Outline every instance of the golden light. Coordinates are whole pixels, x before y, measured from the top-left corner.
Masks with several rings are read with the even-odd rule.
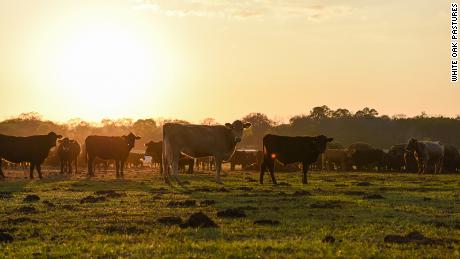
[[[97,107],[99,113],[105,116],[119,116],[121,110],[133,105],[138,100],[152,93],[161,95],[161,85],[164,73],[162,65],[164,59],[161,54],[147,37],[143,36],[125,24],[123,25],[112,23],[93,24],[81,27],[79,31],[72,33],[70,37],[63,42],[63,46],[57,56],[56,64],[57,68],[57,82],[66,92],[67,96],[78,99],[81,107]]]

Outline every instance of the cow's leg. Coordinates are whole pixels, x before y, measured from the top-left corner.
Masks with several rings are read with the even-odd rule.
[[[87,166],[88,170],[88,176],[94,176],[94,172],[93,171],[94,167],[94,163],[95,157],[91,156],[89,156],[88,159],[87,164],[88,162]]]
[[[189,174],[193,174],[194,164],[194,159],[192,159],[189,161],[189,165],[188,172]]]
[[[36,163],[36,168],[40,179],[42,179],[41,166],[41,165],[39,162],[37,165]]]
[[[64,172],[64,160],[62,159],[60,159],[60,174],[63,174]]]
[[[120,174],[121,178],[124,178],[124,165],[125,163],[122,159],[120,162]]]
[[[0,157],[0,179],[6,178],[5,177],[5,176],[2,169],[2,160]]]
[[[440,174],[442,173],[443,165],[443,158],[441,158],[437,161],[437,165],[438,173]]]
[[[307,162],[303,162],[302,165],[302,174],[303,172],[302,179],[302,184],[306,184],[308,183],[307,176],[308,169],[309,165]]]
[[[260,170],[260,180],[259,178],[260,184],[263,184],[263,180],[265,172],[267,168],[267,166],[265,160],[261,163]]]
[[[270,159],[270,160],[267,161],[269,171],[272,181],[273,184],[276,185],[277,185],[277,182],[275,178],[274,171],[275,165],[275,161]]]
[[[75,174],[78,174],[78,159],[77,157],[74,161],[75,165]]]
[[[219,159],[216,158],[215,160],[216,174],[216,182],[221,184],[222,182],[220,177],[222,161],[219,157]]]
[[[120,170],[119,166],[119,164],[120,166],[119,161],[115,160],[115,164],[116,174],[116,178],[119,178],[119,170]]]
[[[68,174],[72,174],[72,161],[70,158],[68,161]]]
[[[33,179],[34,177],[33,173],[35,166],[35,165],[32,161],[30,164],[30,179]]]
[[[231,162],[231,171],[235,171],[235,163],[233,162]]]

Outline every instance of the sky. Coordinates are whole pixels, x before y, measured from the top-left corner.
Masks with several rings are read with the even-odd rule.
[[[84,0],[80,1],[62,0],[0,0],[0,96],[2,101],[0,119],[10,118],[24,112],[38,112],[48,119],[64,122],[75,117],[95,122],[105,118],[177,118],[197,122],[210,116],[221,122],[233,121],[253,112],[261,112],[276,120],[287,121],[291,116],[308,113],[314,106],[327,105],[332,109],[345,108],[356,111],[365,107],[371,107],[386,115],[404,114],[412,116],[425,112],[431,115],[456,116],[460,114],[459,85],[450,83],[450,1],[432,0],[381,1],[359,0],[340,1],[334,0],[244,0]]]

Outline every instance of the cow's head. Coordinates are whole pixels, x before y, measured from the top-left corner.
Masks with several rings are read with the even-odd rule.
[[[326,148],[327,143],[333,141],[333,138],[329,138],[323,135],[315,136],[313,142],[317,149],[319,153],[324,153]]]
[[[133,148],[135,144],[135,140],[138,140],[142,137],[138,136],[137,136],[130,132],[128,135],[123,135],[122,138],[127,142],[129,149],[132,149]]]
[[[58,141],[58,144],[59,142],[63,151],[68,152],[70,149],[70,144],[71,142],[68,137],[64,138]]]
[[[239,120],[237,120],[232,123],[233,124],[227,123],[224,125],[228,128],[227,129],[231,130],[232,135],[234,139],[234,142],[237,143],[241,141],[244,129],[251,127],[251,123],[244,123]]]
[[[415,151],[417,147],[417,143],[418,143],[417,139],[413,138],[411,138],[408,143],[406,147],[406,151]]]
[[[58,135],[54,132],[49,132],[47,136],[48,136],[48,142],[50,146],[51,147],[57,146],[56,145],[56,140],[62,138],[62,135]]]
[[[150,141],[144,145],[146,148],[145,155],[147,156],[151,156],[156,153],[161,154],[162,142],[163,141],[153,142],[155,141]]]

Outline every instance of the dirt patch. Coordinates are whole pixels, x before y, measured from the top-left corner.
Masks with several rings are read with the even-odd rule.
[[[216,204],[216,201],[214,200],[202,200],[204,201],[200,201],[200,206],[204,207],[205,206],[211,206]]]
[[[197,205],[196,200],[185,200],[183,201],[170,201],[167,205],[167,207],[171,208],[182,207],[196,207]]]
[[[219,188],[215,191],[220,192],[229,192],[229,190],[227,188],[223,187]]]
[[[326,235],[322,240],[323,243],[333,243],[335,242],[335,238],[334,237],[330,235]]]
[[[330,209],[338,208],[342,208],[342,206],[339,201],[327,201],[325,202],[317,202],[310,205],[310,208]]]
[[[66,210],[75,211],[76,209],[76,207],[72,205],[62,205],[62,208]]]
[[[382,195],[378,194],[373,194],[365,196],[364,195],[363,199],[371,200],[376,199],[385,199]]]
[[[13,198],[13,196],[11,192],[0,192],[0,199],[8,199]]]
[[[105,228],[104,229],[105,232],[110,233],[129,234],[137,234],[142,233],[145,231],[134,226],[130,226],[128,227],[116,225],[112,225]]]
[[[27,195],[23,200],[23,202],[36,202],[40,200],[40,197],[38,195],[32,194],[31,195]]]
[[[33,214],[38,213],[38,211],[35,207],[31,206],[24,206],[19,208],[16,210],[20,213],[27,214]]]
[[[93,193],[96,195],[103,195],[108,198],[118,198],[127,196],[126,193],[120,193],[113,190],[100,190],[102,191],[97,191]]]
[[[263,225],[276,226],[280,224],[280,221],[276,220],[263,219],[261,220],[256,220],[254,221],[254,225]]]
[[[372,184],[368,182],[360,182],[355,185],[359,186],[371,186]]]
[[[431,201],[432,199],[433,198],[425,197],[424,196],[423,201]]]
[[[92,203],[103,202],[107,201],[106,197],[100,196],[102,197],[95,197],[90,195],[90,196],[85,197],[80,200],[80,204],[88,203]]]
[[[396,243],[400,244],[413,243],[424,245],[435,245],[444,244],[455,243],[459,243],[459,240],[451,239],[439,239],[426,237],[421,233],[417,231],[414,231],[404,236],[398,235],[388,235],[384,237],[384,242],[389,243]]]
[[[8,233],[4,232],[0,232],[0,242],[3,243],[8,243],[14,241],[14,240],[13,236]]]
[[[45,201],[41,202],[49,208],[54,208],[55,206],[53,203],[47,200],[43,200]]]
[[[38,221],[37,220],[26,217],[18,217],[20,218],[16,218],[12,219],[10,218],[6,220],[7,223],[12,224],[29,223],[38,223]]]
[[[300,190],[296,191],[291,195],[296,196],[309,196],[313,195],[309,192],[304,190]]]
[[[176,216],[164,216],[166,217],[162,217],[158,218],[157,222],[164,225],[179,225],[183,222],[181,218]]]
[[[251,191],[254,189],[251,187],[240,187],[235,190],[247,191]]]
[[[246,182],[256,182],[258,181],[254,179],[249,177],[247,177],[245,178]]]
[[[185,228],[189,227],[198,228],[198,227],[203,228],[218,227],[216,223],[209,218],[208,216],[201,212],[197,212],[197,213],[192,214],[184,223],[180,225],[181,228]]]
[[[348,191],[344,193],[347,195],[356,196],[360,196],[365,195],[365,192],[359,191]]]
[[[229,208],[217,212],[217,217],[224,218],[239,218],[246,217],[245,211],[239,208]]]

